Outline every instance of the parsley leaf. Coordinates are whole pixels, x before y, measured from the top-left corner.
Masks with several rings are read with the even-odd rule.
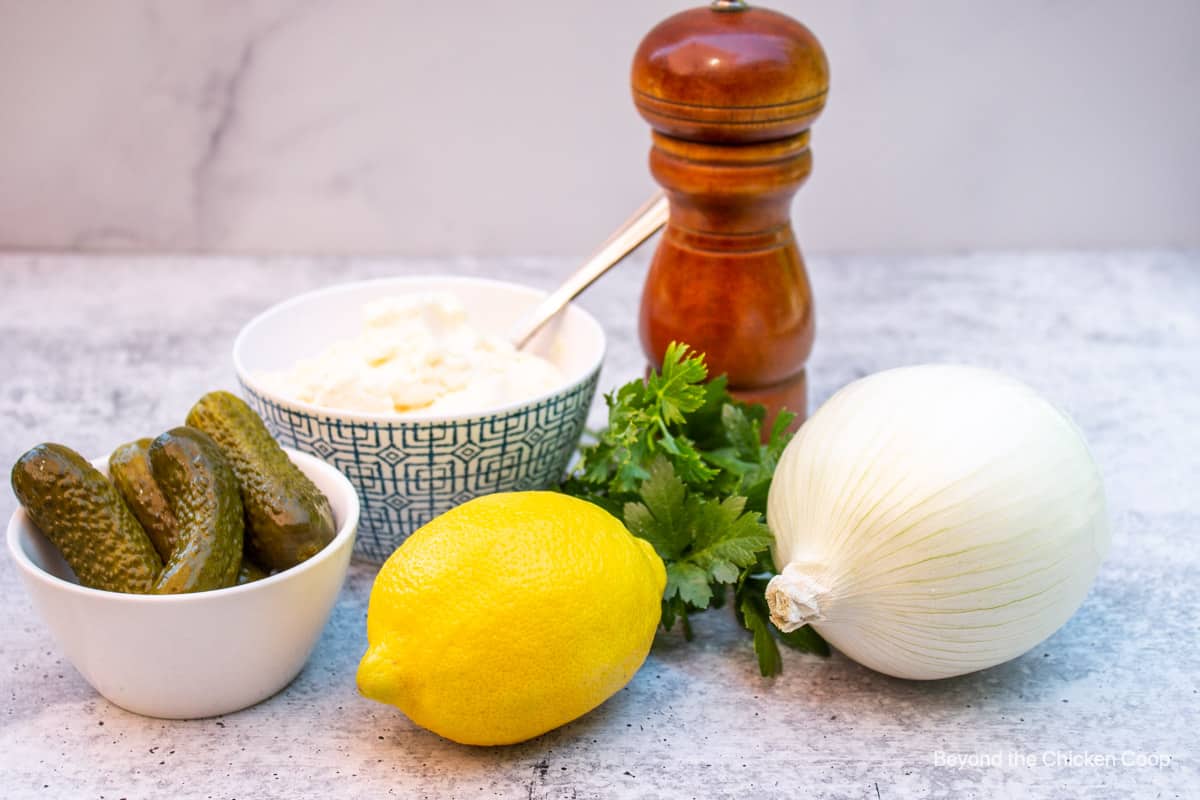
[[[788,633],[777,631],[778,638],[788,646],[799,651],[826,657],[830,655],[829,645],[809,625]]]
[[[666,426],[685,422],[685,414],[696,411],[705,401],[705,392],[701,385],[707,377],[707,368],[702,358],[686,358],[688,347],[674,342],[668,346],[661,371],[651,374],[646,381],[646,391],[655,398],[662,423]]]
[[[671,564],[668,568],[667,587],[664,593],[664,602],[668,602],[675,596],[694,609],[705,609],[714,594],[704,570],[693,564],[685,561]]]
[[[644,380],[632,381],[604,397],[609,411],[608,427],[596,433],[594,442],[582,448],[580,462],[559,488],[597,504],[624,521],[631,532],[650,543],[666,565],[667,583],[662,602],[662,625],[669,630],[679,621],[686,639],[692,639],[689,615],[723,605],[728,591],[733,590],[735,615],[752,635],[762,675],[775,675],[783,668],[776,639],[800,651],[828,655],[828,645],[809,627],[786,635],[771,626],[764,591],[774,567],[768,551],[773,539],[765,523],[766,502],[775,467],[789,439],[794,414],[779,412],[764,443],[761,436],[767,412],[763,406],[741,402],[730,396],[724,375],[710,380],[703,355],[691,353],[686,345],[673,342],[667,349],[661,369]]]
[[[667,461],[660,458],[651,465],[648,479],[641,488],[641,502],[626,502],[624,509],[624,519],[631,532],[649,542],[663,560],[679,561],[690,540],[687,524],[686,490]]]
[[[738,606],[745,627],[752,632],[754,639],[754,646],[760,669],[760,674],[765,677],[773,676],[782,672],[782,659],[777,645],[771,634],[771,630],[768,624],[768,619],[750,598],[746,596]]]
[[[685,607],[673,606],[677,615],[707,609],[716,592],[714,585],[731,585],[736,583],[743,569],[756,563],[760,553],[774,541],[758,514],[744,511],[745,498],[732,496],[720,501],[689,492],[667,459],[659,457],[650,465],[648,478],[641,488],[641,501],[625,503],[623,517],[631,532],[649,542],[667,565],[667,583],[663,603],[670,605],[678,598]],[[664,619],[671,618],[664,608]]]

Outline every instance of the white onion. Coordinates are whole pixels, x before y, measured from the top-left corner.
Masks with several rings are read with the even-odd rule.
[[[927,365],[890,370],[856,381],[838,392],[801,428],[780,459],[768,500],[768,522],[776,538],[775,561],[782,569],[766,589],[773,620],[785,632],[809,623],[843,654],[877,671],[903,678],[936,679],[988,668],[1024,653],[1059,629],[1081,604],[1110,544],[1102,478],[1079,430],[1068,417],[1026,385],[993,371],[961,366]]]

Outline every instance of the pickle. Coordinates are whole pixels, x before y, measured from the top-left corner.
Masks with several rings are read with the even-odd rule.
[[[58,549],[83,586],[117,592],[142,593],[151,591],[162,569],[162,562],[150,539],[110,481],[78,453],[60,444],[46,443],[36,446],[20,457],[12,469],[11,480],[14,492],[33,522]]]
[[[193,428],[177,427],[159,436],[148,448],[153,478],[161,488],[177,521],[178,531],[175,548],[154,588],[154,592],[166,594],[202,591],[235,585],[241,564],[244,533],[243,508],[236,478],[220,449],[206,434]]]
[[[268,573],[247,558],[243,557],[236,580],[236,585],[241,585],[259,580],[268,576]]]
[[[187,415],[187,424],[204,431],[220,446],[237,477],[246,514],[246,553],[255,563],[272,572],[288,569],[310,558],[332,541],[336,532],[331,507],[327,498],[289,458],[267,429],[260,417],[242,400],[227,392],[217,391],[203,396]]]
[[[109,477],[124,500],[150,538],[157,552],[164,562],[169,560],[174,551],[178,532],[178,524],[167,500],[152,473],[149,457],[150,438],[143,438],[118,447],[109,458]]]

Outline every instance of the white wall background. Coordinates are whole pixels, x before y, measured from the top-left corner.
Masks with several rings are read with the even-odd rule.
[[[592,247],[653,188],[644,165],[649,133],[628,99],[628,65],[638,40],[657,20],[690,4],[676,0],[464,2],[245,0],[0,0],[0,249],[447,254],[580,254]],[[814,130],[815,174],[795,205],[802,246],[811,251],[1200,245],[1200,3],[1195,0],[973,0],[774,0],[773,6],[805,21],[827,46],[833,77],[829,106]]]

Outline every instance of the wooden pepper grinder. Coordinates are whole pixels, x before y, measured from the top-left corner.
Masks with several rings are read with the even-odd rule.
[[[828,65],[821,45],[805,26],[785,15],[732,0],[716,0],[711,6],[689,10],[668,18],[647,34],[634,57],[632,91],[640,115],[653,127],[650,169],[670,200],[670,217],[649,271],[640,308],[640,339],[649,360],[658,365],[670,341],[677,340],[707,354],[711,374],[728,373],[731,391],[743,400],[765,403],[772,415],[782,406],[805,417],[807,401],[805,365],[815,338],[811,290],[790,222],[790,200],[812,170],[808,128],[824,107],[828,84]]]

